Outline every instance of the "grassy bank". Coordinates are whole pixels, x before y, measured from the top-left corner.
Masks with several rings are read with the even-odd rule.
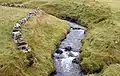
[[[81,24],[87,27],[88,29],[86,38],[83,43],[83,45],[81,57],[81,64],[83,68],[85,73],[89,75],[87,76],[111,76],[113,75],[120,76],[117,69],[119,68],[120,60],[120,52],[119,48],[120,44],[120,22],[119,17],[120,19],[120,14],[119,1],[117,0],[106,0],[108,1],[102,0],[33,0],[27,1],[23,0],[26,2],[21,3],[27,8],[34,8],[39,7],[49,13],[57,17],[64,19],[70,20],[77,23]],[[37,38],[42,36],[36,35],[36,31],[41,32],[39,31],[37,31],[38,29],[37,23],[41,24],[40,20],[38,20],[34,22],[37,28],[33,29],[32,28],[33,27],[32,22],[28,28],[27,24],[25,28],[32,29],[31,30],[29,30],[25,29],[26,32],[29,32],[26,34],[27,40],[30,44],[30,45],[36,52],[36,56],[39,57],[41,56],[37,54],[39,50],[34,48],[38,48],[36,47],[38,46],[40,46],[43,54],[44,56],[44,49],[48,47],[48,46],[53,47],[48,44],[47,44],[49,41],[47,43],[44,39],[51,37],[49,38],[52,38],[52,36],[46,35],[51,33],[47,31],[49,30],[47,29],[46,29],[48,23],[54,28],[48,18],[46,19],[45,17],[45,21],[43,18],[43,22],[47,23],[45,24],[46,26],[42,26],[39,28],[41,28],[45,31],[41,31],[43,35],[43,41],[41,38],[40,40]],[[54,38],[58,39],[59,36],[53,38],[53,42],[54,40]],[[45,46],[41,44],[39,43],[42,43],[46,45]],[[49,54],[45,54],[46,57]],[[36,36],[33,37],[34,33]],[[37,46],[34,46],[36,45],[33,43],[36,43]],[[48,22],[44,22],[47,20],[48,20]],[[53,45],[53,43],[49,43],[52,45]],[[56,36],[53,34],[52,32],[53,36]],[[37,42],[37,40],[41,42]],[[60,25],[59,29],[61,27]],[[33,30],[36,30],[35,31],[32,31]],[[30,32],[32,33],[30,34],[29,34]],[[44,41],[46,42],[45,44],[44,42]],[[46,33],[43,32],[48,32]],[[30,37],[31,39],[28,38]]]
[[[24,9],[16,8],[4,7],[0,6],[0,43],[0,76],[46,76],[51,73],[54,69],[52,62],[51,56],[52,50],[52,49],[56,47],[56,44],[58,44],[61,37],[63,37],[67,32],[67,31],[69,28],[68,24],[64,21],[63,21],[45,13],[46,12],[41,11],[41,13],[37,15],[37,16],[33,18],[23,26],[24,30],[23,28],[24,35],[26,39],[30,45],[31,49],[32,47],[32,52],[38,60],[38,63],[37,63],[30,67],[27,67],[28,61],[26,58],[26,55],[21,52],[18,49],[17,51],[14,44],[12,41],[11,34],[12,28],[17,21],[22,18],[26,16],[31,11],[33,10],[29,9]]]
[[[94,73],[95,76],[95,73],[101,73],[96,75],[101,75],[106,76],[106,73],[105,75],[107,68],[113,64],[119,64],[120,62],[120,56],[119,58],[120,53],[119,49],[120,43],[119,45],[120,37],[120,28],[119,24],[120,20],[119,19],[120,15],[119,8],[115,9],[114,8],[112,5],[116,5],[115,1],[111,0],[113,2],[111,6],[108,0],[107,2],[103,0],[64,0],[50,0],[52,1],[44,0],[46,1],[40,0],[36,0],[32,1],[32,0],[31,1],[23,3],[27,8],[34,8],[38,6],[40,7],[47,12],[60,18],[70,20],[83,25],[87,27],[88,28],[87,35],[86,39],[84,41],[81,58],[81,64],[83,68],[85,73],[88,74]],[[114,70],[114,66],[109,68],[113,68]],[[115,74],[118,72],[114,72]],[[114,9],[115,11],[112,10]],[[105,72],[103,72],[104,70]]]

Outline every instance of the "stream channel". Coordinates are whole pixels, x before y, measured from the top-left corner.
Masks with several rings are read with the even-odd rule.
[[[70,26],[70,31],[67,35],[66,37],[61,43],[58,49],[56,49],[53,55],[53,57],[54,55],[53,60],[56,70],[56,74],[53,76],[84,76],[84,74],[82,72],[80,64],[80,54],[82,45],[82,41],[85,37],[86,33],[85,35],[87,29],[84,27],[75,23],[69,22]]]

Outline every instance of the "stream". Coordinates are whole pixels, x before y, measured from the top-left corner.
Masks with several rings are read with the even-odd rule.
[[[80,54],[81,50],[80,50],[82,46],[82,40],[85,38],[86,28],[80,25],[70,22],[69,21],[70,27],[70,31],[66,37],[61,43],[58,49],[56,49],[54,54],[52,55],[54,55],[53,59],[56,70],[56,74],[53,76],[84,76],[84,74],[82,72],[80,64]]]

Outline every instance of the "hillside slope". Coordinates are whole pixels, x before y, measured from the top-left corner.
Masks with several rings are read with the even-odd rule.
[[[85,73],[88,74],[96,73],[100,73],[100,75],[107,76],[105,75],[109,76],[110,73],[103,74],[106,69],[107,68],[112,64],[120,63],[120,56],[119,58],[120,53],[118,52],[120,52],[119,48],[120,44],[119,45],[120,39],[119,40],[120,36],[120,25],[119,27],[120,22],[119,17],[120,19],[120,13],[119,8],[117,8],[115,9],[116,6],[114,5],[118,5],[119,6],[118,2],[115,2],[118,0],[110,0],[106,1],[102,0],[49,0],[33,0],[23,3],[25,7],[30,8],[34,8],[37,6],[42,7],[40,8],[46,11],[46,12],[56,16],[60,18],[69,20],[83,25],[87,27],[88,28],[87,35],[86,39],[84,41],[81,58],[81,64],[83,68]],[[115,74],[118,72],[114,72]],[[113,3],[108,3],[111,2]],[[114,68],[113,66],[112,68]]]
[[[118,72],[117,68],[119,68],[120,62],[120,47],[119,49],[120,43],[120,22],[119,17],[120,19],[120,14],[119,1],[117,0],[106,0],[108,1],[102,0],[32,0],[26,1],[21,3],[24,5],[24,8],[34,8],[39,7],[44,10],[48,13],[60,18],[69,20],[83,25],[87,27],[88,29],[86,38],[83,43],[84,43],[83,45],[81,59],[81,64],[83,68],[85,73],[88,74],[100,76],[109,76],[113,75],[120,76]],[[13,4],[16,4],[16,2],[13,2]],[[11,4],[11,1],[7,1],[10,2]],[[27,41],[31,42],[30,40]],[[112,69],[114,70],[111,70]]]
[[[28,61],[26,58],[26,54],[23,53],[18,50],[17,51],[15,45],[13,42],[11,37],[12,29],[12,28],[16,22],[27,15],[33,9],[26,9],[16,8],[6,7],[0,6],[0,43],[0,76],[46,76],[50,74],[54,69],[51,57],[52,50],[54,49],[59,42],[59,41],[67,32],[69,28],[68,23],[62,20],[58,19],[57,18],[47,14],[41,10],[40,14],[33,18],[23,26],[23,33],[26,40],[30,46],[32,50],[32,52],[38,60],[37,64],[32,65],[34,66],[28,67],[27,68]]]

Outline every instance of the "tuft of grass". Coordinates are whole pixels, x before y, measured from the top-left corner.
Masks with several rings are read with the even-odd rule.
[[[119,73],[120,69],[120,64],[113,64],[109,66],[103,71],[104,72],[100,75],[103,76],[120,76],[120,71]]]

